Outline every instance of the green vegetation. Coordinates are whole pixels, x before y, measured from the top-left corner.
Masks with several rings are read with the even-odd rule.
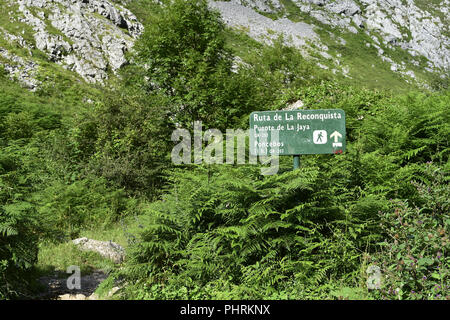
[[[308,299],[345,297],[395,299],[441,299],[449,286],[449,229],[448,144],[447,140],[449,127],[444,120],[449,94],[432,96],[412,95],[401,99],[362,90],[322,85],[303,91],[305,101],[321,100],[319,107],[339,106],[349,115],[348,132],[349,146],[346,154],[337,157],[321,156],[304,156],[301,170],[291,171],[291,159],[283,159],[281,170],[277,176],[262,177],[256,166],[212,166],[173,170],[168,177],[172,187],[161,201],[151,204],[140,218],[144,229],[137,232],[140,240],[130,248],[126,268],[117,273],[117,277],[125,276],[137,285],[127,287],[128,298],[165,299]],[[382,273],[388,275],[379,291],[368,291],[366,268],[373,263],[381,267]]]
[[[35,94],[23,89],[0,73],[0,299],[29,298],[37,292],[36,278],[44,274],[64,273],[68,265],[79,265],[83,274],[102,269],[110,274],[99,290],[105,293],[119,281],[129,284],[121,291],[121,299],[447,299],[450,282],[449,146],[450,126],[448,115],[450,92],[442,86],[435,92],[421,92],[382,75],[368,88],[320,71],[293,48],[282,46],[282,38],[272,46],[259,45],[241,33],[225,29],[216,13],[209,11],[205,1],[176,1],[162,8],[148,1],[131,2],[147,26],[145,35],[138,41],[132,63],[122,69],[121,79],[101,89],[74,80],[67,71],[42,74],[43,86]],[[261,176],[261,165],[172,165],[170,156],[174,143],[170,134],[178,125],[192,130],[192,120],[202,120],[204,129],[247,128],[249,113],[256,110],[278,110],[300,99],[308,109],[341,108],[347,113],[347,152],[341,155],[310,155],[302,157],[300,170],[292,171],[292,158],[282,157],[278,175]],[[82,236],[102,240],[112,240],[126,247],[126,260],[119,267],[96,254],[81,251],[67,241]],[[379,289],[368,289],[368,267],[379,266],[382,277]],[[243,58],[243,64],[232,70],[234,53]]]

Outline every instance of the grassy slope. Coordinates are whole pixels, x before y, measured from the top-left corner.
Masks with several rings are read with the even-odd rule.
[[[0,15],[0,27],[11,34],[22,37],[27,45],[33,49],[29,50],[22,47],[17,43],[11,42],[0,36],[0,48],[6,49],[9,52],[22,58],[26,61],[32,61],[37,63],[36,78],[43,84],[38,92],[42,96],[46,96],[49,102],[59,103],[64,99],[64,105],[60,107],[62,113],[69,116],[73,112],[78,109],[70,106],[75,106],[81,102],[89,99],[94,101],[96,96],[100,95],[102,90],[101,86],[88,84],[75,72],[70,71],[64,68],[60,65],[51,61],[45,53],[35,48],[35,42],[32,27],[23,22],[17,21],[11,22],[8,14]],[[19,16],[17,5],[10,6],[3,2],[0,2],[0,10],[3,12],[14,12]],[[51,34],[61,36],[70,43],[72,42],[58,30],[51,25],[49,21],[46,21],[47,31]],[[0,63],[12,63],[0,56]],[[108,74],[114,82],[114,77],[112,72],[108,72]],[[44,12],[47,18],[50,13]]]
[[[82,274],[88,274],[97,269],[107,272],[116,266],[109,260],[100,256],[99,254],[92,252],[83,252],[77,249],[75,245],[68,243],[52,244],[54,243],[45,242],[40,245],[37,268],[42,275],[56,272],[65,273],[68,266],[75,265],[79,266]],[[120,225],[114,225],[107,229],[91,230],[85,230],[81,232],[80,237],[86,237],[92,239],[103,241],[112,241],[126,248],[127,244],[127,240]]]

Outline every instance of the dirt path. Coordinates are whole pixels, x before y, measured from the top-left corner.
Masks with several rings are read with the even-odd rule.
[[[41,277],[39,281],[45,288],[41,294],[36,298],[39,300],[87,300],[85,299],[93,300],[97,300],[98,298],[94,293],[102,281],[106,280],[107,276],[102,270],[95,270],[92,274],[81,276],[81,289],[68,289],[67,284],[67,278],[71,275],[60,273],[55,273],[54,275]]]
[[[39,282],[44,286],[43,292],[35,298],[39,300],[98,300],[98,296],[94,294],[100,283],[106,279],[107,275],[101,270],[96,270],[90,274],[79,274],[80,278],[80,289],[69,289],[67,283],[69,277],[72,277],[70,273],[56,272],[52,275],[44,276],[39,278]],[[111,241],[100,241],[84,237],[70,241],[84,251],[93,251],[110,260],[117,264],[123,261],[125,252],[124,248],[118,244]],[[109,297],[119,290],[119,287],[113,287],[107,295]],[[73,284],[73,278],[68,283]]]

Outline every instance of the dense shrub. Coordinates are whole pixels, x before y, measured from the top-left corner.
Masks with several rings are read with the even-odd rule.
[[[30,203],[23,201],[11,201],[9,204],[1,203],[0,210],[0,299],[6,299],[23,295],[29,292],[31,279],[27,274],[36,262],[38,249],[37,245],[39,225],[37,217],[33,207]],[[0,178],[0,186],[4,186]]]
[[[5,79],[0,78],[0,299],[15,297],[29,293],[31,279],[29,273],[37,258],[38,240],[43,231],[35,205],[28,196],[34,189],[32,174],[30,170],[30,155],[33,154],[32,141],[35,136],[60,126],[60,117],[44,106],[39,105],[32,95],[25,93],[21,93],[19,87]]]
[[[86,110],[79,115],[79,122],[73,126],[67,134],[70,140],[69,152],[84,165],[81,170],[104,178],[113,186],[117,188],[125,188],[129,194],[151,197],[157,195],[162,180],[161,173],[170,163],[170,155],[171,135],[174,125],[167,116],[167,102],[164,97],[148,95],[139,96],[130,93],[126,96],[118,92],[108,92],[101,103],[97,104],[95,108]]]
[[[450,188],[448,175],[440,168],[428,162],[423,168],[423,173],[411,183],[418,189],[421,202],[420,207],[410,203],[406,200],[392,200],[391,210],[378,213],[381,215],[380,230],[385,236],[385,241],[381,243],[382,247],[381,251],[372,257],[373,262],[380,266],[383,274],[381,291],[377,293],[379,297],[386,299],[449,299],[448,294],[450,287],[450,242],[449,238],[450,232]]]
[[[64,105],[67,109],[74,100],[79,101],[69,93],[62,96],[68,101],[41,97],[42,92],[32,93],[4,78],[0,77],[0,299],[28,297],[34,286],[34,272],[33,267],[37,260],[38,242],[43,239],[65,239],[76,234],[81,226],[86,227],[103,225],[118,219],[125,210],[133,210],[133,201],[127,199],[122,190],[112,189],[102,180],[77,180],[80,175],[80,165],[76,158],[68,162],[69,154],[66,140],[63,134],[66,124],[58,105]]]
[[[104,228],[114,222],[118,222],[128,211],[134,210],[134,202],[128,199],[123,190],[116,190],[108,188],[107,183],[101,178],[92,179],[78,180],[70,184],[67,184],[57,181],[45,189],[32,195],[34,201],[38,206],[37,210],[43,222],[44,220],[53,238],[60,240],[69,239],[78,237],[80,230],[88,228]]]
[[[223,117],[222,111],[231,101],[225,101],[220,98],[226,93],[228,82],[231,78],[231,56],[224,46],[224,25],[221,21],[218,13],[209,10],[207,2],[202,0],[189,2],[176,0],[167,4],[158,20],[148,28],[136,46],[138,62],[146,67],[144,74],[149,80],[145,86],[148,92],[160,92],[169,97],[172,105],[171,115],[179,123],[185,126],[197,120],[203,121],[214,126],[218,117]]]

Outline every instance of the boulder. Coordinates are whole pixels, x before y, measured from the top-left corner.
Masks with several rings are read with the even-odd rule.
[[[90,239],[83,237],[71,241],[82,250],[98,252],[101,255],[111,260],[115,263],[120,263],[124,261],[125,255],[125,251],[123,247],[118,244],[111,241],[101,241]]]
[[[301,109],[303,109],[304,105],[303,101],[301,100],[300,100],[296,101],[297,102],[291,104],[282,110],[288,111],[291,111]]]

